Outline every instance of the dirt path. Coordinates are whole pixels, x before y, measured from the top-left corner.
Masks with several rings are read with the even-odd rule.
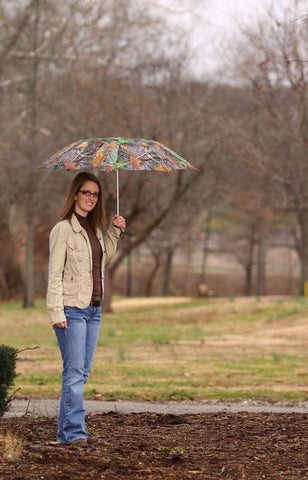
[[[120,311],[126,310],[130,308],[141,307],[139,308],[146,307],[151,307],[161,305],[170,305],[184,303],[189,302],[193,299],[190,297],[135,297],[131,298],[124,298],[120,300],[116,301],[112,303],[112,307],[115,312]]]

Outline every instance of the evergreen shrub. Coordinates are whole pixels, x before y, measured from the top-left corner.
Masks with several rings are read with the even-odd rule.
[[[11,393],[11,389],[14,384],[14,380],[17,375],[16,370],[16,363],[18,352],[18,350],[12,347],[1,344],[0,347],[0,418],[9,410],[11,402],[13,398],[13,394]]]

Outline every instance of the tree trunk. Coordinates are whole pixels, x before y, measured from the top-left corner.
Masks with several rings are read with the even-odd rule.
[[[159,256],[155,255],[154,257],[155,263],[153,268],[151,271],[146,284],[145,295],[148,297],[150,297],[152,293],[152,289],[154,281],[155,278],[160,266],[160,260]]]
[[[208,251],[208,245],[210,236],[211,228],[211,218],[212,216],[210,211],[207,215],[206,220],[206,226],[204,234],[203,244],[202,249],[201,270],[201,274],[200,283],[205,285],[206,281],[206,266]]]
[[[301,275],[299,291],[299,295],[304,295],[305,289],[305,285],[308,281],[308,212],[304,210],[299,216],[299,222],[301,226],[301,244],[299,250],[299,254],[301,262]]]
[[[247,264],[245,268],[245,296],[249,296],[251,295],[252,285],[252,266],[251,264]]]
[[[164,296],[168,296],[170,293],[170,281],[172,262],[174,252],[173,251],[169,251],[167,254],[167,257],[165,265],[163,283],[163,294]]]
[[[265,269],[266,251],[263,238],[261,237],[259,244],[258,252],[257,267],[256,291],[256,295],[260,296],[265,294]]]
[[[34,249],[34,222],[33,217],[29,213],[29,208],[26,214],[26,245],[25,262],[24,283],[25,287],[23,308],[32,308],[34,305]]]
[[[24,292],[24,276],[17,259],[16,254],[16,247],[13,235],[11,231],[9,223],[7,219],[7,215],[3,213],[3,217],[0,217],[0,243],[1,247],[0,254],[0,300],[7,300],[13,298],[15,298]]]
[[[252,237],[250,243],[249,247],[249,251],[247,263],[245,267],[246,276],[245,285],[245,294],[246,296],[250,296],[252,291],[252,277],[253,263],[254,243],[253,239]]]
[[[34,217],[35,201],[34,199],[36,190],[35,185],[32,185],[32,179],[30,174],[28,174],[28,178],[26,182],[27,196],[25,218],[26,216],[26,245],[25,268],[25,281],[24,308],[31,308],[34,304]],[[30,72],[29,97],[30,101],[29,109],[30,113],[31,141],[33,156],[36,161],[37,156],[37,143],[36,139],[37,135],[37,86],[39,59],[37,54],[38,42],[38,29],[40,17],[40,0],[35,0],[33,3],[35,10],[33,30],[33,49],[34,55],[31,63]]]
[[[132,295],[132,252],[130,252],[127,257],[127,274],[126,291],[126,295],[127,297],[131,297]]]

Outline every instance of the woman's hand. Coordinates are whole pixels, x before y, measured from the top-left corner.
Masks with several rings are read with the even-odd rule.
[[[123,231],[125,230],[125,220],[122,216],[114,215],[113,219],[112,220],[113,225],[114,225],[118,227]]]
[[[55,323],[55,327],[60,328],[67,328],[67,323],[66,321],[64,322],[60,322],[56,324]]]

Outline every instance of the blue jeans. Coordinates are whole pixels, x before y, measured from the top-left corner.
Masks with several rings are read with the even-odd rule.
[[[101,320],[101,307],[79,309],[75,307],[66,307],[65,305],[64,310],[67,322],[67,328],[59,328],[54,326],[54,330],[57,338],[63,361],[62,386],[62,390],[58,420],[58,426],[57,441],[63,444],[70,443],[75,440],[81,438],[87,439],[87,433],[85,427],[85,410],[83,406],[83,387],[89,376],[99,333]]]

